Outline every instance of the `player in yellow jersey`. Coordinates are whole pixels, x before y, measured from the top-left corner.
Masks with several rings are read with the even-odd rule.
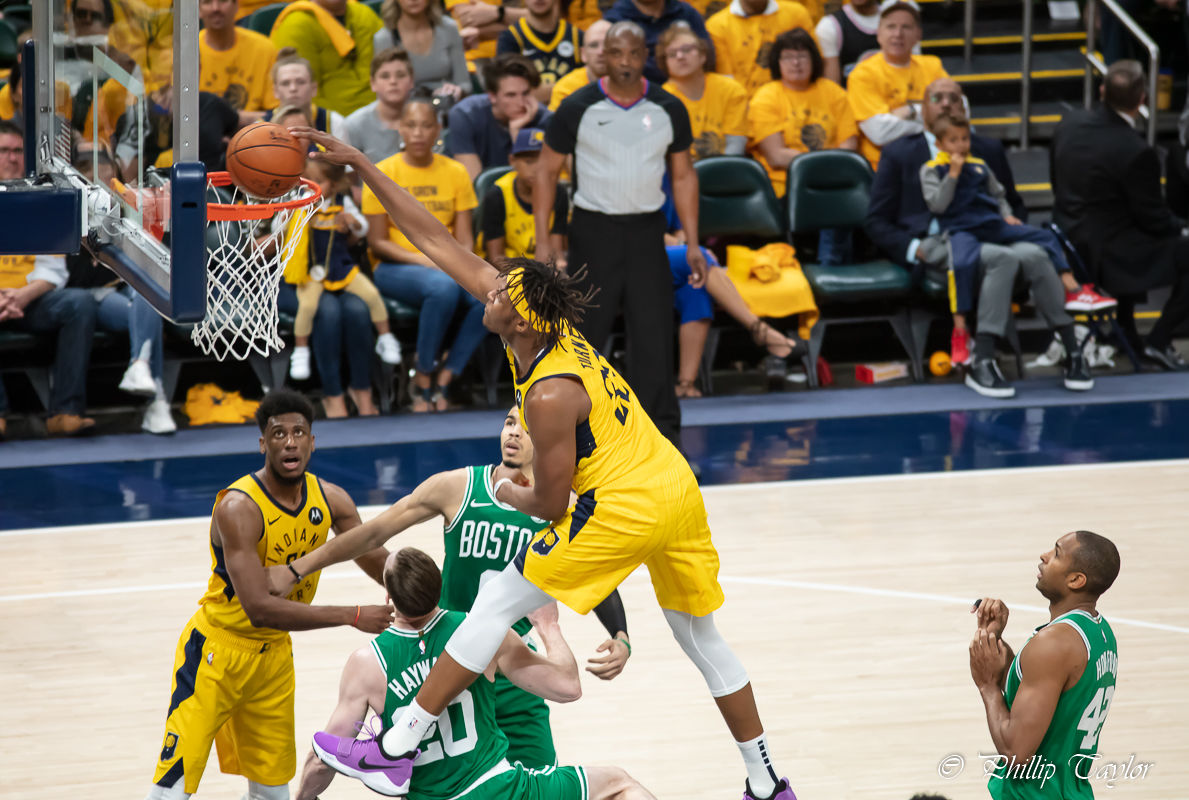
[[[216,745],[222,772],[246,776],[251,800],[287,800],[288,782],[296,774],[293,655],[289,631],[346,625],[377,635],[394,619],[391,606],[311,606],[320,574],[297,575],[297,585],[282,598],[269,595],[265,566],[289,563],[324,544],[331,530],[342,533],[361,524],[357,509],[345,491],[305,471],[314,447],[312,405],[302,395],[284,389],[266,395],[256,412],[265,467],[241,478],[217,495],[210,528],[211,576],[199,608],[179,637],[164,738],[148,800],[182,800],[197,790],[213,741]],[[355,559],[361,568],[381,585],[386,551],[377,547]]]
[[[712,615],[724,599],[717,577],[719,560],[711,541],[703,500],[689,465],[644,412],[630,387],[575,328],[589,299],[577,288],[579,279],[533,259],[512,259],[498,270],[458,242],[413,196],[390,180],[359,151],[311,128],[291,129],[326,148],[314,156],[353,167],[412,243],[475,297],[486,301],[484,324],[505,342],[514,376],[517,406],[534,445],[536,483],[527,487],[504,477],[493,486],[493,498],[532,516],[554,522],[535,535],[510,566],[482,587],[467,619],[456,631],[414,700],[378,738],[341,741],[327,762],[344,774],[378,771],[398,795],[406,792],[417,745],[450,702],[486,669],[511,623],[555,597],[579,613],[587,613],[642,563],[648,567],[659,604],[678,642],[701,672],[743,756],[748,776],[745,799],[795,800],[787,781],[776,776],[747,673],[717,630]],[[348,534],[330,544],[339,560],[366,548],[365,537]],[[578,497],[570,507],[570,490]]]

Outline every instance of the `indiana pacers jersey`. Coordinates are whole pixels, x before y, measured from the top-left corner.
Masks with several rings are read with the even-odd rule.
[[[523,375],[519,374],[511,350],[507,352],[515,378],[515,396],[522,423],[531,436],[531,429],[524,417],[523,401],[536,383],[553,378],[573,378],[581,381],[591,403],[590,415],[576,429],[576,467],[571,488],[580,496],[598,489],[601,496],[620,488],[635,490],[656,482],[660,476],[673,470],[689,471],[688,464],[673,444],[661,434],[617,371],[575,329],[568,329],[555,345],[539,354]]]
[[[445,553],[441,608],[468,613],[483,582],[503,570],[547,523],[496,501],[492,495],[492,466],[474,466],[467,469],[467,487],[458,511],[444,530]],[[497,674],[494,684],[496,696],[496,722],[508,739],[508,760],[518,761],[531,768],[542,768],[556,764],[556,753],[549,724],[549,710],[544,700],[517,687],[501,674]],[[513,630],[535,649],[528,635],[533,625],[523,618],[513,624]]]
[[[514,170],[506,174],[495,182],[495,186],[499,187],[503,196],[505,212],[504,226],[505,250],[510,257],[535,257],[536,245],[535,221],[530,207],[527,210],[516,195],[514,184],[517,174]],[[553,229],[554,213],[552,210],[549,216],[549,230]]]
[[[1066,623],[1079,633],[1087,648],[1087,661],[1081,677],[1075,685],[1061,694],[1047,730],[1037,750],[1032,764],[1005,764],[990,778],[988,788],[994,800],[1091,800],[1094,796],[1088,777],[1094,773],[1098,739],[1109,710],[1115,689],[1118,662],[1117,645],[1112,629],[1103,616],[1095,617],[1084,611],[1075,610],[1037,628],[1037,632],[1048,626]],[[1011,709],[1022,678],[1020,663],[1024,646],[1016,656],[1009,670],[1004,691],[1006,706]]]
[[[254,474],[245,475],[217,495],[216,506],[229,491],[243,492],[258,506],[264,523],[264,532],[257,544],[257,553],[264,567],[289,563],[321,546],[327,540],[332,521],[329,505],[319,481],[312,473],[306,472],[303,478],[302,501],[298,508],[289,510],[273,499]],[[241,605],[226,567],[223,548],[211,542],[212,570],[207,590],[200,601],[208,621],[215,626],[244,637],[262,640],[282,639],[288,636],[287,631],[253,626]],[[287,595],[288,599],[309,604],[314,597],[320,573],[315,572],[302,578]]]
[[[552,33],[543,35],[529,25],[527,19],[523,18],[508,27],[508,33],[514,41],[520,53],[533,62],[544,84],[553,84],[581,64],[581,31],[565,20],[560,20]]]

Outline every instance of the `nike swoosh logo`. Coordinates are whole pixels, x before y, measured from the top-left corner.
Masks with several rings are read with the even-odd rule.
[[[486,502],[480,502],[472,500],[470,504],[472,508],[473,507],[484,507],[493,505],[492,503]]]
[[[365,770],[373,770],[377,771],[390,769],[397,765],[392,763],[381,765],[376,765],[368,762],[366,756],[360,758],[358,765],[359,768]]]
[[[597,125],[602,126],[610,123],[613,120],[602,120],[597,122]]]
[[[276,523],[281,517],[280,515],[267,523],[270,525],[272,525]]]

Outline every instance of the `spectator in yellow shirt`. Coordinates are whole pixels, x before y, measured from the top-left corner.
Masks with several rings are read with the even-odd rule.
[[[862,136],[861,151],[875,169],[878,165],[880,149],[891,141],[923,132],[919,111],[927,86],[932,82],[947,75],[938,57],[926,55],[914,55],[913,50],[922,37],[919,8],[913,0],[885,0],[880,9],[880,19],[877,34],[880,52],[860,62],[850,73],[847,88],[850,104]]]
[[[262,111],[276,106],[277,100],[273,91],[271,73],[276,57],[276,48],[267,37],[235,24],[239,0],[199,0],[199,12],[203,27],[199,34],[200,62],[200,90],[220,95],[237,111]]]
[[[373,37],[384,25],[372,9],[355,0],[295,0],[282,10],[275,22],[270,37],[277,48],[292,47],[310,63],[318,92],[314,99],[317,104],[344,116],[373,101],[375,97],[370,87],[369,68],[374,54]]]
[[[717,12],[707,20],[706,27],[714,45],[717,59],[715,71],[732,77],[744,86],[750,96],[769,79],[764,52],[780,34],[795,28],[801,28],[812,34],[814,25],[809,13],[800,3],[789,0],[733,0],[729,6]]]
[[[581,52],[584,67],[570,71],[553,85],[548,106],[550,111],[555,111],[562,101],[571,94],[589,83],[599,79],[608,73],[603,52],[603,41],[612,23],[601,19],[589,25],[584,34]]]
[[[684,21],[678,21],[665,30],[657,44],[657,62],[670,79],[661,87],[682,101],[689,115],[693,139],[690,153],[693,160],[715,155],[744,155],[747,138],[747,92],[735,80],[724,75],[706,72],[709,49],[705,41],[698,37]]]
[[[411,243],[393,222],[373,191],[365,186],[361,208],[369,223],[367,238],[375,266],[374,281],[383,294],[420,309],[413,383],[413,412],[448,409],[446,392],[454,377],[461,372],[484,337],[483,305],[464,291]],[[467,169],[457,161],[432,152],[441,130],[432,101],[419,95],[406,100],[399,125],[405,150],[377,164],[381,171],[412,194],[469,250],[473,248],[473,210],[478,204]],[[452,344],[444,341],[460,305],[464,317]],[[450,352],[443,363],[438,359],[445,350]]]
[[[845,90],[824,76],[824,61],[813,38],[804,30],[796,29],[778,36],[769,55],[770,74],[776,79],[762,86],[752,99],[749,111],[749,122],[751,141],[767,171],[778,196],[786,194],[787,168],[797,157],[807,152],[830,149],[858,150],[858,130],[850,108]],[[818,262],[825,264],[847,263],[852,253],[850,230],[824,229],[819,236]]]

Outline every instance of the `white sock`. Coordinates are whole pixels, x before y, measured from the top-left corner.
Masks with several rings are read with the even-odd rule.
[[[745,742],[736,742],[742,754],[748,776],[748,781],[752,794],[759,800],[770,797],[773,793],[779,779],[771,764],[768,744],[764,733],[758,737]]]
[[[392,726],[383,733],[379,743],[386,756],[394,758],[414,750],[432,724],[438,719],[438,715],[433,715],[423,709],[414,699]]]

